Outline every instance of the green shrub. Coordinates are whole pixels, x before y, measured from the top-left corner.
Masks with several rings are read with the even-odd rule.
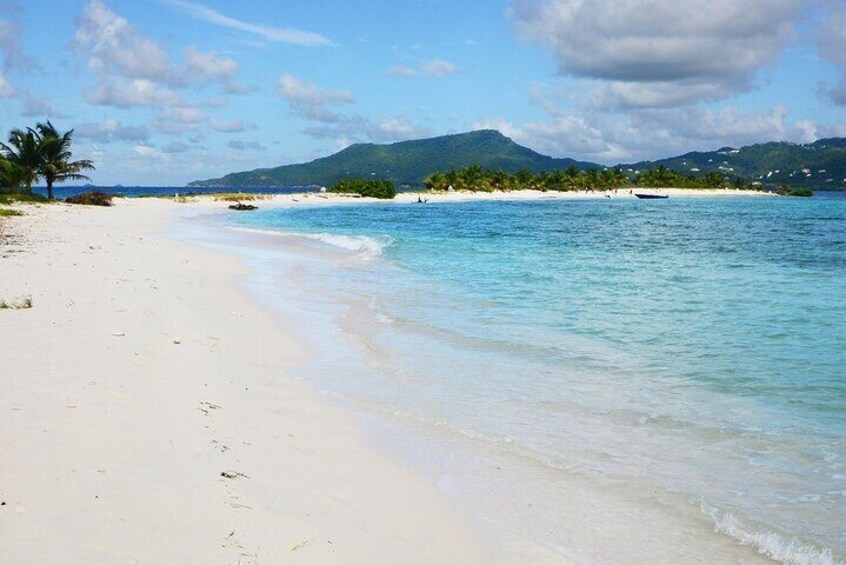
[[[46,197],[36,193],[4,193],[0,192],[0,204],[10,204],[18,202],[26,203],[41,202],[47,202],[48,200]]]
[[[783,196],[806,197],[813,197],[813,190],[806,188],[792,188],[785,185],[780,185],[776,193]]]
[[[385,180],[346,179],[338,182],[327,191],[334,193],[358,194],[364,197],[369,197],[381,199],[393,199],[397,193],[395,186],[391,181]]]
[[[23,215],[22,212],[21,212],[17,210],[0,208],[0,217],[5,216],[19,216]]]
[[[79,194],[75,196],[69,197],[66,200],[67,203],[84,205],[107,206],[112,206],[112,200],[113,196],[109,194],[97,191]]]

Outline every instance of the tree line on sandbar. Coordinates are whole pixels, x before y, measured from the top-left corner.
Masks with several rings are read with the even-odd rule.
[[[54,200],[54,185],[68,180],[91,180],[82,172],[96,168],[91,160],[72,160],[71,148],[73,135],[73,130],[61,133],[49,120],[45,123],[37,123],[34,128],[18,129],[11,130],[6,143],[0,142],[0,192],[32,194],[32,186],[40,177],[45,182],[48,200]]]

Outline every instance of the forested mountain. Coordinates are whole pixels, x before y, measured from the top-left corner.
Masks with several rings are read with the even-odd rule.
[[[772,142],[736,148],[727,147],[711,152],[692,152],[684,155],[656,161],[646,161],[622,166],[624,170],[632,172],[652,169],[662,165],[677,172],[699,176],[711,172],[722,173],[730,178],[739,177],[746,180],[762,182],[767,185],[785,185],[799,187],[806,187],[821,190],[846,188],[846,138],[831,138],[819,140],[810,144],[798,144],[783,142]]]
[[[335,154],[306,163],[227,174],[222,178],[194,181],[188,186],[207,187],[235,187],[329,185],[346,178],[369,178],[390,180],[398,184],[421,185],[429,174],[479,165],[484,169],[499,169],[512,174],[522,169],[535,173],[565,169],[574,166],[582,170],[607,168],[599,164],[545,156],[518,144],[495,130],[481,130],[472,132],[383,145],[371,144],[355,144]],[[846,189],[846,138],[830,138],[803,145],[784,142],[772,142],[737,148],[727,147],[711,152],[694,152],[661,160],[619,165],[632,180],[637,172],[664,166],[683,175],[702,176],[708,173],[720,173],[730,179],[740,178],[746,181],[758,181],[766,185],[784,185],[819,189]]]
[[[225,187],[330,185],[344,178],[374,178],[390,180],[398,184],[420,185],[427,176],[435,172],[466,167],[477,164],[486,169],[500,169],[512,173],[524,168],[535,172],[565,169],[573,165],[581,169],[600,168],[598,164],[549,157],[517,144],[497,131],[481,130],[467,133],[383,145],[371,144],[356,144],[330,156],[305,163],[229,174],[221,178],[191,182],[189,186],[218,186]]]

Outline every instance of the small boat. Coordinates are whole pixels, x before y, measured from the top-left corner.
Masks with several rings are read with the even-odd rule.
[[[635,196],[640,199],[666,199],[670,197],[667,195],[655,194],[645,193],[634,193]]]

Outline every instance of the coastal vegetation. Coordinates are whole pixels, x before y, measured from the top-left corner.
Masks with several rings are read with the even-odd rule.
[[[47,198],[41,194],[35,193],[4,192],[3,188],[0,188],[0,204],[27,203],[37,203],[46,202]]]
[[[477,165],[486,170],[499,171],[512,175],[524,170],[535,174],[565,171],[573,167],[578,170],[603,172],[607,168],[595,163],[552,158],[520,145],[495,130],[482,130],[472,132],[383,145],[371,144],[354,144],[332,155],[309,162],[228,174],[221,178],[195,181],[188,186],[212,187],[330,186],[340,180],[358,178],[390,180],[398,185],[421,186],[425,180],[437,172],[454,171]],[[620,169],[633,184],[640,174],[644,187],[675,186],[685,188],[713,188],[717,185],[735,187],[753,182],[773,190],[780,184],[794,187],[833,190],[846,189],[846,138],[831,138],[804,145],[779,142],[733,148],[727,147],[712,152],[694,152],[661,160],[618,165],[608,170]],[[677,173],[671,178],[657,173],[662,168]],[[583,184],[588,186],[597,184],[592,177]]]
[[[351,179],[348,179],[337,182],[327,192],[343,194],[356,194],[364,197],[368,197],[380,199],[393,199],[397,193],[395,185],[391,181],[385,180]]]
[[[699,176],[714,173],[755,181],[773,188],[783,185],[794,188],[809,188],[815,190],[846,190],[846,138],[828,138],[805,144],[782,142],[772,142],[740,147],[724,147],[714,151],[695,152],[656,161],[645,161],[621,166],[626,170],[641,170],[654,169],[662,165],[669,169]]]
[[[484,192],[517,190],[566,191],[593,190],[613,190],[625,187],[714,189],[723,188],[752,189],[752,185],[739,178],[731,180],[719,173],[709,173],[701,177],[681,174],[662,166],[633,175],[628,175],[619,167],[602,169],[594,168],[582,170],[572,166],[567,169],[535,173],[523,168],[512,175],[500,169],[483,169],[479,164],[463,168],[432,174],[424,180],[424,186],[429,190],[440,191],[452,189]]]
[[[68,180],[90,180],[82,171],[95,169],[91,160],[81,160],[73,161],[71,149],[73,130],[61,133],[49,120],[45,123],[37,123],[34,128],[12,129],[5,143],[0,142],[0,192],[25,195],[18,200],[28,201],[25,196],[32,195],[32,186],[39,178],[43,179],[46,185],[48,200],[54,200],[54,185]]]
[[[785,185],[781,185],[777,190],[777,194],[784,196],[807,197],[813,197],[813,190],[806,188],[795,188],[789,187]]]
[[[93,191],[80,194],[66,198],[67,203],[83,205],[102,206],[112,206],[112,201],[113,195],[98,191]]]

